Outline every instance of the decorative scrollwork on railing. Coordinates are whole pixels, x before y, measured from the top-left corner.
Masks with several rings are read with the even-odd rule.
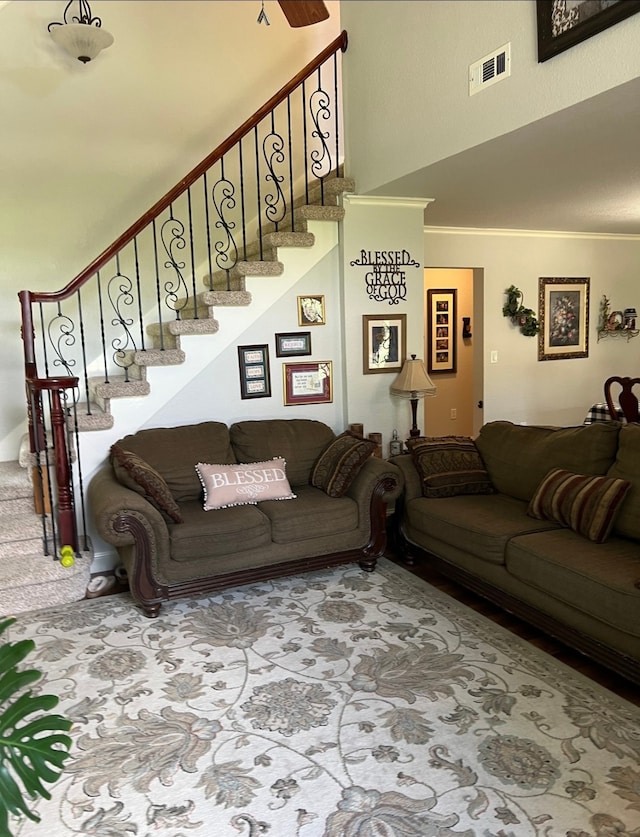
[[[72,370],[76,365],[76,360],[65,355],[64,348],[70,348],[76,345],[75,326],[73,320],[68,316],[63,314],[59,309],[57,315],[48,323],[47,330],[48,341],[52,348],[54,357],[51,362],[52,366],[56,368],[63,367],[68,375],[72,377]]]
[[[327,142],[330,136],[330,131],[322,132],[320,125],[321,120],[327,121],[331,119],[330,98],[326,91],[319,88],[310,95],[309,106],[311,118],[315,127],[311,134],[312,137],[319,140],[322,148],[312,150],[310,154],[311,163],[311,172],[319,179],[329,174],[332,166],[331,154]]]
[[[134,324],[134,318],[125,318],[122,307],[133,305],[135,300],[132,292],[133,284],[129,278],[119,271],[109,280],[107,288],[109,301],[116,316],[110,321],[113,327],[121,326],[125,336],[117,336],[112,339],[111,346],[114,351],[112,356],[115,365],[125,371],[125,380],[129,381],[128,374],[129,369],[134,363],[132,350],[136,351],[136,344],[129,327]]]
[[[216,256],[215,261],[219,269],[227,271],[233,268],[238,260],[238,248],[231,232],[236,228],[236,224],[224,214],[234,209],[236,205],[234,184],[225,179],[219,179],[212,189],[212,200],[219,220],[215,221],[215,227],[224,231],[225,239],[215,241]]]
[[[279,134],[272,132],[263,140],[263,155],[269,171],[265,178],[267,182],[272,182],[275,187],[275,192],[265,194],[265,215],[270,221],[277,223],[284,218],[286,211],[286,200],[280,184],[284,182],[284,176],[276,174],[275,164],[281,164],[285,161],[284,146],[284,140]]]
[[[176,318],[180,320],[180,313],[187,305],[189,298],[188,286],[184,278],[183,271],[186,263],[177,259],[176,251],[182,250],[186,247],[184,223],[172,216],[163,223],[161,229],[161,241],[168,258],[164,263],[164,268],[174,271],[176,277],[166,281],[164,285],[165,297],[165,305],[176,313]],[[185,298],[180,302],[179,293],[183,289]]]

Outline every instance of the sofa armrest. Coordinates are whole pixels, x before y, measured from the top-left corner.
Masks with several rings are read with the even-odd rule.
[[[408,501],[422,496],[422,487],[419,474],[416,469],[410,454],[402,454],[391,458],[390,462],[398,467],[402,471],[404,482],[404,500]]]
[[[107,542],[118,548],[134,544],[135,540],[133,533],[122,525],[122,518],[131,515],[142,521],[150,536],[157,542],[168,541],[168,533],[167,526],[160,512],[140,494],[124,486],[116,479],[111,466],[107,464],[91,478],[88,489],[88,498],[94,522],[99,535]]]
[[[391,503],[399,497],[403,490],[404,480],[403,474],[397,466],[385,460],[375,457],[370,457],[363,465],[345,494],[360,504],[369,504],[375,492],[379,492],[381,501],[386,504]]]

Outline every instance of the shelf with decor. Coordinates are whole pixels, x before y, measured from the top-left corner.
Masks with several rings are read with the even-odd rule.
[[[623,310],[611,311],[610,302],[606,295],[603,295],[600,307],[600,316],[597,334],[598,343],[601,339],[611,337],[617,338],[624,337],[628,343],[631,338],[640,335],[640,329],[636,328],[637,313],[635,308],[627,308]]]

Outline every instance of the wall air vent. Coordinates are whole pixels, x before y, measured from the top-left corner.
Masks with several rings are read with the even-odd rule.
[[[469,66],[469,95],[473,95],[478,92],[510,76],[510,43],[507,43],[490,54]]]

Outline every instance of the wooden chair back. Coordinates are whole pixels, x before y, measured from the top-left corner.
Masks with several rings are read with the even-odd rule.
[[[604,389],[605,398],[611,417],[615,420],[619,420],[619,413],[615,405],[616,398],[621,410],[627,422],[639,422],[640,420],[638,396],[632,391],[635,385],[640,386],[640,378],[613,376],[605,380]],[[615,399],[614,394],[617,389],[619,385],[620,391]]]

